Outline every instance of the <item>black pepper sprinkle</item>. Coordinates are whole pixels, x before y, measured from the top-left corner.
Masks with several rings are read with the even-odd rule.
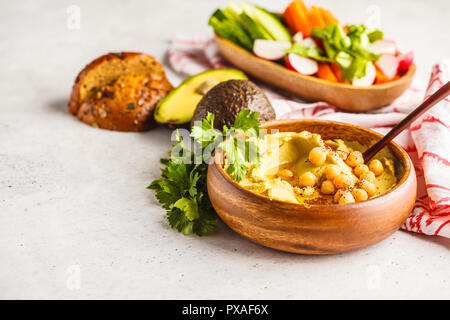
[[[133,103],[128,103],[126,107],[128,110],[132,110],[136,108],[135,104]]]
[[[103,97],[110,98],[114,98],[114,92],[112,91],[104,91],[103,93]]]

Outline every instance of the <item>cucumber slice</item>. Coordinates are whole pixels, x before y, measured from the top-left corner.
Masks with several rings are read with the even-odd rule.
[[[261,8],[252,5],[247,3],[242,3],[238,5],[240,5],[249,17],[263,28],[272,36],[274,40],[281,41],[292,41],[290,34],[281,22],[271,13]]]
[[[241,45],[239,39],[235,37],[229,29],[225,27],[225,26],[216,16],[212,16],[209,21],[208,23],[214,30],[218,35],[230,41],[239,45]]]
[[[220,21],[216,16],[212,16],[209,21],[208,24],[213,27],[214,31],[220,36],[229,40],[239,45],[248,50],[251,50],[253,46],[253,42],[250,36],[246,32],[238,23],[233,20],[229,20],[227,19]]]
[[[228,2],[227,6],[224,10],[224,14],[228,16],[228,19],[237,22],[249,35],[253,41],[257,39],[261,39],[272,40],[274,39],[269,32],[268,32],[251,18],[244,10],[240,5],[234,2]]]
[[[229,30],[239,41],[240,45],[250,51],[253,47],[253,42],[249,35],[246,32],[240,25],[235,22],[228,20],[222,22],[225,28]]]
[[[212,17],[214,17],[218,19],[220,21],[222,21],[228,19],[228,18],[224,11],[220,9],[218,9],[213,13]]]
[[[228,2],[226,8],[224,9],[225,13],[230,17],[228,18],[237,22],[242,23],[242,22],[240,19],[240,14],[244,11],[236,3],[232,2]]]
[[[247,15],[247,13],[243,12],[240,15],[240,19],[244,28],[249,34],[253,41],[254,40],[260,39],[267,40],[274,40],[272,36],[263,28],[262,28]]]

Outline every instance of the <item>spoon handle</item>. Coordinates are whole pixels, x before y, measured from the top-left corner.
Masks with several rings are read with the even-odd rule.
[[[367,150],[363,154],[364,161],[367,162],[368,161],[402,131],[410,126],[413,121],[437,103],[448,96],[450,93],[450,81],[449,81],[432,95],[427,99],[406,117],[392,129],[380,140]]]

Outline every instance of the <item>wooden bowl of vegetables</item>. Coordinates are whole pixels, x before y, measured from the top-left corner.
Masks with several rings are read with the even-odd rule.
[[[215,161],[209,165],[207,176],[207,189],[213,207],[222,220],[233,230],[252,241],[271,248],[289,252],[307,254],[334,254],[366,247],[384,239],[399,229],[413,208],[416,196],[416,175],[410,159],[406,152],[394,142],[387,146],[396,159],[398,167],[397,176],[399,181],[389,192],[365,201],[348,204],[299,204],[281,201],[256,193],[244,188],[236,182],[226,173],[220,160],[220,153],[215,155]],[[277,129],[281,132],[300,132],[304,130],[319,134],[325,139],[341,139],[358,142],[363,145],[369,146],[381,138],[380,134],[358,126],[330,121],[305,119],[269,121],[262,124],[263,129]]]
[[[384,38],[382,32],[378,30],[369,31],[363,26],[341,26],[328,10],[312,6],[309,10],[301,1],[297,0],[290,4],[282,15],[273,14],[256,6],[245,4],[236,4],[223,10],[219,9],[212,16],[209,23],[215,30],[215,38],[220,52],[227,61],[257,79],[311,101],[324,101],[346,111],[363,112],[383,107],[391,103],[403,93],[410,85],[416,70],[413,60],[413,53],[402,54],[398,52],[395,42]],[[236,17],[239,12],[246,19]]]

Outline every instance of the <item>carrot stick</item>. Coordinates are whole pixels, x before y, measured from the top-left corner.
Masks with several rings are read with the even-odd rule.
[[[298,18],[300,29],[299,31],[302,32],[304,38],[308,37],[310,35],[311,27],[307,16],[308,12],[306,7],[302,1],[300,0],[296,0],[294,3],[294,9],[298,16]]]
[[[331,63],[331,67],[338,81],[341,81],[342,79],[342,71],[340,67],[337,63]]]
[[[303,12],[307,13],[309,11],[307,7],[302,0],[297,0],[297,2],[298,2],[300,6],[303,11]]]
[[[338,81],[339,82],[341,83],[350,84],[350,82],[346,80],[342,80],[342,71],[340,66],[336,63],[332,63],[331,65],[331,69],[332,69]]]
[[[316,28],[323,29],[325,25],[325,23],[323,19],[320,11],[318,7],[312,6],[310,11],[308,15],[308,18],[311,28]]]
[[[375,67],[376,71],[376,75],[375,84],[380,84],[385,83],[389,81],[389,78],[383,73],[381,69],[379,69],[376,65]]]
[[[319,8],[322,16],[324,20],[325,24],[333,25],[334,24],[339,24],[338,20],[337,20],[329,10],[323,8]]]
[[[336,77],[331,68],[329,63],[319,63],[318,65],[318,69],[317,74],[319,78],[329,81],[334,82],[338,82],[337,78]]]
[[[292,13],[292,10],[289,9],[292,8],[288,6],[285,10],[283,14],[283,17],[286,23],[294,34],[295,33],[297,32],[295,25],[294,20]]]
[[[298,32],[302,32],[303,36],[304,37],[308,37],[310,34],[311,29],[307,15],[307,11],[303,11],[302,4],[305,5],[298,0],[292,2],[289,6],[287,10],[291,11],[293,13],[291,13],[293,20],[294,25],[295,23],[295,31]]]

